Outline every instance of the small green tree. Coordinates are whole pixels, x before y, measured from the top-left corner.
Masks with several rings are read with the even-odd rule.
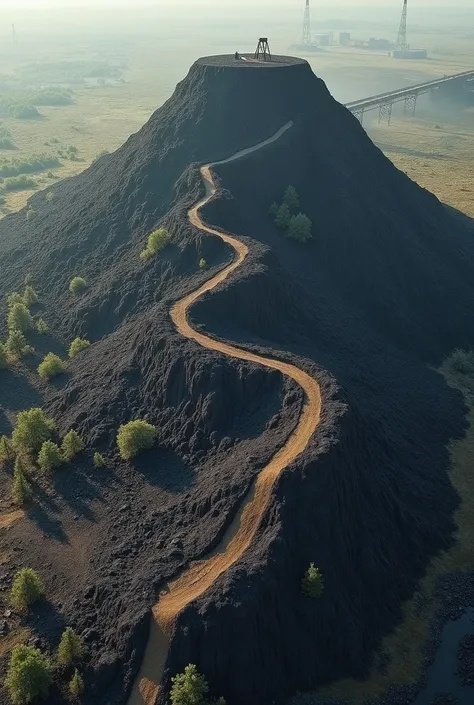
[[[201,258],[199,264],[200,269],[205,270],[209,267],[208,266],[206,260],[203,258]]]
[[[122,458],[128,460],[133,458],[143,451],[152,447],[155,441],[157,432],[156,428],[147,422],[140,420],[136,420],[120,426],[117,436],[117,442],[120,452]]]
[[[101,453],[97,452],[95,452],[93,458],[93,462],[95,467],[100,468],[105,466],[106,465],[106,461],[104,457]]]
[[[195,665],[189,664],[185,669],[183,673],[175,675],[172,679],[172,686],[170,694],[172,705],[206,705],[206,700],[208,692],[208,685],[204,677],[200,675]]]
[[[54,199],[54,193],[51,191],[50,191],[46,194],[45,199],[48,203],[51,203]]]
[[[317,598],[322,595],[324,588],[324,583],[322,575],[314,563],[311,562],[302,580],[301,588],[304,595],[313,598]]]
[[[52,666],[48,658],[37,648],[21,644],[13,648],[5,681],[5,685],[13,705],[26,705],[38,699],[45,698],[48,694],[52,681]]]
[[[50,440],[48,440],[43,443],[39,452],[37,461],[40,468],[43,472],[50,472],[61,465],[64,460],[59,446]]]
[[[24,303],[15,303],[10,309],[8,315],[8,327],[10,331],[15,330],[20,331],[24,333],[34,328],[34,323],[29,310]]]
[[[76,661],[80,661],[82,658],[84,650],[84,644],[82,638],[75,633],[71,627],[67,627],[62,635],[58,649],[58,662],[64,665],[68,665]]]
[[[27,479],[23,462],[20,456],[17,456],[15,461],[12,492],[12,497],[15,504],[22,505],[30,498],[32,493],[30,484]]]
[[[16,573],[11,590],[10,598],[13,606],[20,611],[26,611],[30,605],[42,598],[45,593],[44,585],[42,579],[36,571],[30,568],[23,568]]]
[[[2,343],[0,343],[0,370],[9,368],[8,367],[8,358],[7,354],[6,345]]]
[[[51,437],[52,432],[55,430],[55,424],[53,420],[46,417],[46,416],[41,408],[34,408],[19,413],[17,419],[16,426],[12,434],[12,440],[13,448],[17,451],[23,451],[35,453],[39,450],[44,442]]]
[[[33,221],[36,217],[37,215],[36,211],[32,208],[30,207],[27,211],[26,218],[28,222],[29,222]]]
[[[15,454],[11,440],[6,436],[4,435],[0,437],[0,462],[12,462],[15,456]]]
[[[36,326],[37,332],[40,334],[44,334],[48,332],[48,326],[45,321],[41,318],[40,317],[37,321]]]
[[[18,303],[21,304],[25,304],[24,298],[23,297],[20,293],[16,292],[13,292],[7,296],[7,306],[9,311],[14,305]]]
[[[270,207],[269,210],[269,214],[275,219],[277,215],[279,208],[279,207],[278,203],[274,202],[273,202]]]
[[[279,208],[277,214],[275,218],[275,224],[280,228],[286,230],[288,226],[290,221],[291,215],[288,205],[284,202]]]
[[[38,302],[38,298],[37,294],[33,288],[29,285],[25,287],[25,290],[23,295],[23,299],[24,303],[28,308],[34,304]]]
[[[90,346],[90,341],[77,337],[71,344],[69,350],[69,357],[72,358],[76,357],[79,353],[86,349]]]
[[[295,213],[299,210],[299,197],[297,193],[295,188],[289,185],[286,190],[283,198],[283,202],[289,207],[290,212]]]
[[[77,295],[81,294],[87,287],[87,283],[85,279],[81,277],[76,277],[71,280],[69,287],[69,290],[72,294]]]
[[[147,245],[146,249],[141,252],[140,257],[146,261],[163,249],[170,243],[169,231],[164,228],[160,228],[153,231],[148,237]]]
[[[10,330],[8,338],[5,345],[5,349],[7,356],[17,360],[30,351],[30,347],[27,342],[26,338],[20,330]]]
[[[48,381],[54,377],[65,372],[66,370],[66,363],[61,360],[56,354],[50,352],[45,357],[38,367],[37,369],[39,376]]]
[[[75,669],[75,672],[68,685],[69,691],[72,697],[77,699],[83,694],[84,690],[84,683],[82,678],[77,669]]]
[[[71,429],[66,435],[63,440],[61,448],[63,456],[67,461],[71,461],[84,447],[84,444],[81,438],[77,432]]]
[[[311,228],[312,230],[312,221],[305,215],[300,212],[297,216],[292,216],[289,222],[287,234],[289,238],[296,240],[300,242],[305,242],[312,238]]]

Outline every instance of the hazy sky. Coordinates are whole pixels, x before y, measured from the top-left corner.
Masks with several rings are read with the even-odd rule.
[[[92,6],[97,8],[122,6],[127,7],[147,6],[156,7],[173,7],[186,5],[194,7],[215,5],[220,6],[221,11],[225,8],[233,9],[243,5],[260,6],[304,6],[304,0],[0,0],[1,4],[5,7],[23,7],[27,6],[36,8],[57,7],[64,8],[71,7]],[[311,6],[316,14],[318,6],[327,10],[331,7],[349,7],[373,5],[382,8],[402,7],[402,0],[311,0]],[[409,4],[413,9],[426,6],[447,8],[446,10],[458,7],[472,7],[473,0],[410,0]]]

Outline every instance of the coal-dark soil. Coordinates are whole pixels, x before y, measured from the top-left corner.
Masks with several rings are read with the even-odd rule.
[[[40,384],[30,361],[14,373],[0,373],[0,424],[7,428],[20,408],[41,404],[54,416],[62,433],[76,426],[89,445],[110,454],[106,471],[93,469],[89,454],[59,472],[50,483],[39,479],[35,505],[3,536],[0,550],[10,547],[5,588],[16,566],[31,565],[44,573],[49,601],[27,620],[44,644],[55,645],[64,624],[71,624],[87,638],[86,703],[124,703],[145,646],[149,613],[158,588],[190,559],[202,555],[217,542],[256,473],[288,436],[298,419],[302,393],[280,376],[204,350],[175,334],[167,312],[171,303],[211,275],[197,266],[203,256],[213,270],[229,260],[232,253],[216,238],[205,237],[187,224],[186,210],[203,193],[196,162],[214,162],[268,138],[291,119],[294,126],[276,143],[216,170],[223,190],[205,212],[206,220],[241,236],[250,245],[250,255],[231,280],[192,309],[193,321],[212,333],[297,363],[319,378],[323,397],[323,418],[313,442],[279,481],[253,550],[179,617],[167,662],[165,694],[172,674],[193,661],[230,705],[266,705],[341,676],[364,675],[377,642],[399,619],[401,601],[411,594],[430,557],[452,542],[453,512],[459,500],[450,483],[447,442],[464,434],[465,412],[461,395],[449,388],[434,368],[455,348],[474,344],[474,227],[400,174],[370,141],[354,117],[335,102],[305,62],[292,62],[275,70],[200,61],[139,133],[79,176],[57,185],[51,204],[40,193],[30,200],[37,218],[27,221],[24,211],[0,221],[1,301],[32,272],[42,297],[39,310],[52,332],[37,348],[62,350],[79,333],[95,343],[75,360],[66,376],[55,385]],[[312,218],[314,239],[304,246],[284,239],[267,212],[289,183],[299,190],[302,210]],[[120,422],[145,417],[159,428],[159,446],[133,464],[118,462],[113,439]],[[170,229],[172,245],[146,265],[138,257],[150,229],[163,223]],[[301,596],[300,579],[310,560],[319,566],[326,582],[323,598],[311,602]],[[75,274],[88,279],[87,293],[75,299],[67,291]],[[7,498],[10,477],[2,474],[2,496]]]

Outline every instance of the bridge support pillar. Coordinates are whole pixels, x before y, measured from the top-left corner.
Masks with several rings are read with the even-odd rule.
[[[386,119],[390,127],[392,114],[393,106],[393,102],[384,102],[379,105],[379,121],[378,119],[379,124]]]
[[[404,106],[404,114],[409,116],[414,117],[415,114],[418,94],[416,93],[406,96]]]
[[[360,123],[362,125],[363,125],[363,121],[365,109],[364,107],[354,111],[353,113],[354,115]]]

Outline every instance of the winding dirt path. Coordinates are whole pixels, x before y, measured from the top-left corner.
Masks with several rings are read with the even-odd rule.
[[[261,471],[232,524],[226,532],[218,546],[206,559],[191,563],[161,594],[154,608],[150,635],[141,669],[127,705],[154,705],[163,673],[171,635],[176,618],[185,607],[204,593],[218,577],[238,561],[249,547],[259,527],[261,519],[269,504],[274,483],[282,471],[294,461],[305,449],[319,422],[321,409],[321,398],[319,383],[304,371],[291,364],[259,355],[212,338],[193,329],[188,319],[188,312],[193,303],[205,293],[212,290],[230,276],[241,264],[248,254],[248,247],[238,239],[224,232],[211,228],[201,220],[200,210],[215,194],[216,188],[211,171],[212,166],[236,160],[275,141],[292,126],[291,121],[269,139],[255,146],[244,150],[221,162],[200,167],[206,190],[205,197],[192,207],[188,213],[188,218],[193,225],[206,232],[219,237],[235,250],[233,262],[196,290],[176,303],[169,313],[178,331],[184,336],[195,341],[202,346],[235,358],[252,362],[276,370],[296,381],[305,392],[305,401],[297,426],[284,445]]]

